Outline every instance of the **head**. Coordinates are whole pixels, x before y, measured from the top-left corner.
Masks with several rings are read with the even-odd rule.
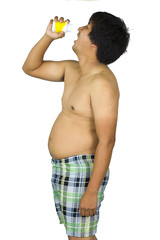
[[[81,55],[96,56],[96,58],[99,62],[107,65],[117,60],[126,50],[130,39],[130,35],[124,21],[120,18],[106,12],[96,12],[91,16],[87,25],[79,28],[78,38],[74,44],[73,49],[77,55]]]
[[[125,53],[129,42],[130,36],[128,29],[122,19],[111,14],[106,12],[95,12],[90,18],[88,23],[92,23],[92,29],[89,34],[89,39],[90,37],[91,42],[97,46],[97,51],[96,55],[99,62],[109,65],[108,64],[112,63],[118,59],[123,53]]]

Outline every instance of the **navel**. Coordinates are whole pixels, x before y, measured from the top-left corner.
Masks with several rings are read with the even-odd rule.
[[[73,106],[70,107],[72,108],[70,109],[75,110]]]

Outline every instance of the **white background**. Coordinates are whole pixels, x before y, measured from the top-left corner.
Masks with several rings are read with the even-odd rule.
[[[160,200],[159,186],[160,180],[160,159],[159,146],[160,124],[159,105],[160,100],[159,67],[160,42],[159,29],[159,12],[158,1],[135,0],[131,1],[126,0],[98,1],[52,1],[48,0],[42,1],[37,0],[23,1],[14,0],[1,3],[0,26],[1,31],[0,58],[0,102],[1,106],[0,145],[0,239],[7,240],[11,239],[22,240],[40,240],[67,239],[64,226],[60,225],[54,205],[51,184],[51,157],[48,150],[47,141],[53,123],[61,110],[61,99],[63,91],[63,83],[50,82],[27,76],[22,70],[22,66],[30,50],[43,35],[50,20],[56,15],[69,18],[76,28],[87,23],[92,13],[98,11],[106,11],[123,18],[130,30],[131,38],[127,53],[110,66],[117,78],[120,90],[119,114],[117,127],[116,142],[110,166],[110,178],[105,193],[105,197],[101,207],[100,218],[96,235],[99,240],[129,240],[159,240],[160,208],[159,204]],[[55,41],[49,48],[45,55],[45,59],[51,60],[78,59],[72,50],[73,42],[76,38],[77,31],[66,34],[65,38]]]

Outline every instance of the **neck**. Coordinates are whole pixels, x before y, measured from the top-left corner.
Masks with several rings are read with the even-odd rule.
[[[93,58],[91,59],[82,57],[82,59],[80,56],[79,61],[79,63],[81,72],[81,76],[87,76],[94,72],[95,69],[96,71],[96,67],[100,65],[101,65],[99,61],[95,58]]]

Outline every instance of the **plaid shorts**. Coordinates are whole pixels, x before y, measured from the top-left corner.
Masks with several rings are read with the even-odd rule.
[[[66,229],[66,233],[70,236],[81,237],[87,237],[95,235],[97,231],[97,226],[99,219],[99,211],[101,203],[104,198],[104,191],[108,181],[109,177],[109,168],[102,182],[98,192],[97,202],[97,211],[95,215],[87,217],[81,215],[79,211],[79,207],[80,201],[88,185],[91,175],[93,169],[94,159],[95,154],[87,154],[83,155],[77,155],[68,157],[61,159],[54,159],[53,157],[51,161],[52,165],[52,177],[51,181],[52,185],[54,200],[56,211],[61,225],[63,223]]]

